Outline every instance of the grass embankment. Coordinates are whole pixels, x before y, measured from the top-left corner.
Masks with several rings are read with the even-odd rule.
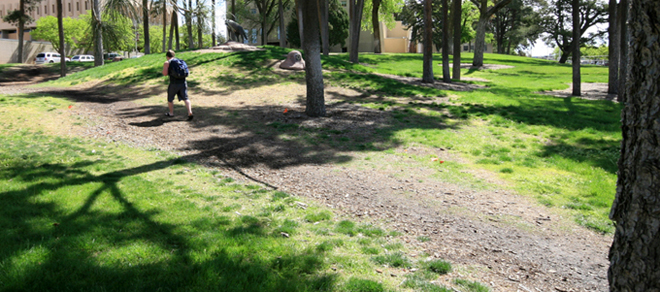
[[[108,143],[69,136],[66,130],[81,122],[69,114],[71,102],[60,97],[0,96],[0,126],[4,129],[0,135],[0,246],[0,291],[54,291],[77,290],[114,291],[394,291],[399,289],[421,291],[450,291],[429,282],[452,270],[448,263],[407,257],[407,250],[396,234],[377,227],[338,218],[329,210],[303,202],[282,192],[265,189],[261,186],[237,183],[215,171],[196,165],[165,151],[134,149],[118,143]],[[402,287],[397,288],[403,279],[389,276],[414,267],[420,270],[408,275]],[[460,288],[466,281],[459,279],[454,284]]]
[[[326,84],[348,87],[379,98],[346,99],[348,102],[386,111],[392,118],[392,123],[377,126],[373,135],[367,136],[304,128],[294,124],[288,125],[274,124],[261,128],[260,133],[281,135],[294,142],[308,145],[323,144],[338,149],[348,149],[374,153],[396,154],[392,147],[418,145],[455,150],[468,164],[447,161],[442,166],[427,164],[441,171],[436,176],[479,188],[488,188],[484,179],[468,175],[460,171],[466,168],[485,169],[507,182],[511,188],[534,197],[547,206],[569,209],[579,223],[601,232],[611,232],[613,228],[608,215],[614,195],[620,140],[620,105],[609,101],[597,101],[541,95],[538,91],[566,88],[571,81],[571,67],[550,61],[485,53],[485,63],[511,65],[511,69],[489,70],[462,69],[462,76],[489,80],[469,82],[488,86],[487,88],[468,92],[452,92],[405,84],[369,73],[374,72],[405,76],[422,77],[422,56],[417,54],[360,55],[361,66],[348,63],[346,55],[323,57]],[[280,74],[271,68],[272,60],[282,59],[287,51],[276,47],[267,47],[267,51],[235,54],[213,54],[183,53],[178,55],[187,61],[193,73],[189,79],[191,87],[213,93],[219,89],[230,91],[289,82],[304,83],[304,73]],[[151,55],[121,62],[68,76],[56,82],[65,85],[100,79],[112,84],[163,85],[168,81],[159,74],[164,58],[160,55]],[[582,82],[607,82],[607,67],[583,66]],[[472,54],[463,53],[463,63],[472,63]],[[434,68],[436,80],[441,80],[441,65]],[[420,161],[428,161],[430,157],[415,157]],[[441,60],[441,55],[434,55],[435,60]],[[449,96],[449,100],[437,98]]]

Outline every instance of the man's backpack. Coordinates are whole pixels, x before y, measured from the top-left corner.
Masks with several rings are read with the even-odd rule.
[[[176,79],[185,79],[189,74],[189,70],[187,65],[185,61],[178,59],[175,58],[171,59],[169,63],[170,71],[170,75]]]

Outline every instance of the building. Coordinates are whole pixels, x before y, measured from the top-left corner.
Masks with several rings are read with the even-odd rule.
[[[380,22],[380,28],[381,34],[380,38],[381,52],[386,53],[421,53],[423,50],[423,44],[410,44],[411,32],[403,25],[401,21],[396,21],[395,26],[391,29],[387,28],[384,22]],[[374,52],[374,36],[372,32],[363,30],[360,33],[358,48],[358,52]],[[248,43],[254,45],[262,45],[260,35],[261,31],[260,27],[244,27],[248,36]],[[266,43],[269,44],[279,45],[279,40],[281,36],[279,28],[275,28],[273,33],[268,36]],[[330,48],[330,52],[346,52],[350,42],[350,37],[346,39],[346,47],[335,46]],[[463,52],[474,51],[474,44],[463,44],[461,47]],[[486,48],[485,53],[493,53],[493,44],[486,44]],[[347,0],[340,0],[340,5],[348,11]],[[285,12],[286,24],[290,19],[291,11]],[[253,7],[249,11],[253,14],[258,14],[257,9]],[[227,6],[228,14],[231,7]],[[363,13],[371,13],[367,11]]]
[[[43,0],[35,5],[29,14],[34,20],[34,21],[25,25],[24,32],[24,63],[31,63],[39,52],[50,51],[55,51],[49,42],[43,42],[33,39],[30,32],[36,28],[36,22],[40,17],[51,16],[57,17],[57,0]],[[19,0],[0,0],[0,51],[5,52],[13,52],[10,54],[0,54],[0,64],[12,62],[16,62],[17,58],[18,38],[18,28],[12,24],[3,21],[2,18],[12,11],[19,9]],[[76,18],[92,9],[92,0],[62,0],[62,17]],[[158,25],[162,25],[162,16],[160,17],[152,17],[149,24]],[[172,19],[168,15],[167,19]],[[138,4],[142,3],[138,1]]]

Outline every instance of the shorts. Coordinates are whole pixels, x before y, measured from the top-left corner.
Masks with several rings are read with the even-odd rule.
[[[170,83],[168,89],[168,99],[167,99],[170,103],[174,101],[174,96],[176,95],[177,96],[179,101],[183,101],[188,100],[187,87],[187,82],[183,82],[185,83],[178,84],[174,84]]]

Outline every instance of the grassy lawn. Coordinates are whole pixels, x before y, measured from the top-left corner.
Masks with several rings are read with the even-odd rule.
[[[620,105],[614,102],[552,97],[536,92],[567,88],[571,80],[571,67],[550,61],[485,53],[485,63],[511,65],[515,68],[495,70],[462,70],[462,75],[488,81],[468,81],[487,87],[469,92],[442,91],[437,89],[404,84],[394,80],[370,74],[374,72],[404,76],[422,77],[422,56],[415,54],[365,54],[360,56],[361,65],[349,64],[347,54],[323,57],[326,84],[354,89],[368,95],[381,97],[376,101],[370,98],[346,101],[389,112],[395,122],[375,131],[374,136],[333,141],[326,133],[318,133],[292,125],[271,125],[281,135],[301,141],[314,141],[358,151],[392,153],[392,147],[419,145],[453,150],[467,160],[460,168],[486,169],[508,183],[510,188],[537,198],[540,203],[553,207],[568,209],[577,222],[600,232],[613,232],[613,227],[608,215],[614,196],[620,139]],[[236,90],[286,82],[304,83],[304,74],[277,74],[270,65],[272,61],[284,58],[287,51],[278,47],[267,47],[267,51],[232,54],[203,54],[188,52],[179,54],[191,67],[190,85],[196,87]],[[68,76],[48,85],[69,85],[92,80],[103,80],[111,84],[165,85],[168,81],[159,74],[164,58],[160,55],[149,56],[110,64]],[[583,66],[582,82],[607,82],[607,68],[600,66]],[[472,54],[462,53],[463,63],[472,63]],[[441,66],[435,66],[436,81],[441,79]],[[448,101],[429,102],[440,97],[449,97]],[[434,55],[435,64],[440,64],[441,55]],[[479,179],[472,179],[467,185],[478,185]]]
[[[66,108],[74,102],[62,98],[34,95],[0,97],[0,194],[0,290],[15,291],[79,290],[292,291],[394,291],[398,289],[421,291],[445,291],[430,282],[451,270],[451,265],[406,258],[407,247],[392,233],[377,226],[344,220],[326,209],[283,193],[237,182],[165,151],[130,148],[124,145],[76,138],[65,130],[86,122],[68,114]],[[462,75],[488,81],[469,81],[487,87],[469,92],[454,92],[410,85],[368,73],[421,77],[422,55],[360,55],[361,65],[349,64],[346,55],[324,57],[325,83],[365,92],[364,98],[347,99],[343,102],[384,111],[391,122],[370,132],[369,137],[352,136],[327,129],[316,130],[289,123],[271,123],[265,127],[246,122],[247,127],[261,127],[250,131],[271,133],[310,147],[321,144],[338,150],[365,152],[367,159],[384,155],[400,155],[398,148],[420,147],[449,150],[461,160],[430,163],[432,156],[407,154],[437,172],[437,177],[474,188],[495,187],[462,170],[484,170],[505,183],[508,188],[537,199],[539,203],[568,212],[579,223],[602,233],[614,230],[607,216],[614,197],[620,140],[620,105],[612,102],[552,97],[536,93],[541,90],[564,89],[571,80],[570,66],[526,58],[486,54],[484,63],[507,64],[515,68],[496,70],[462,70]],[[287,50],[268,46],[266,51],[234,54],[185,52],[177,55],[191,67],[189,82],[192,88],[237,90],[286,82],[304,84],[304,73],[279,74],[268,65],[284,56]],[[164,57],[160,54],[117,62],[75,73],[40,86],[69,86],[93,81],[128,89],[167,85],[167,79],[160,74]],[[607,67],[583,67],[583,82],[607,82]],[[384,265],[386,270],[416,267],[419,271],[402,280],[374,271]],[[462,291],[487,291],[483,284],[455,278],[454,287]],[[440,80],[441,66],[434,67],[436,78]],[[463,54],[465,64],[471,62],[471,54]],[[0,66],[0,74],[11,66]],[[377,165],[377,158],[367,162]]]
[[[131,148],[119,143],[108,143],[69,136],[66,130],[82,123],[67,112],[72,102],[47,96],[28,98],[20,96],[0,96],[0,125],[4,130],[0,137],[0,291],[56,291],[73,290],[120,291],[394,291],[401,280],[389,276],[389,272],[416,267],[420,270],[409,275],[407,287],[427,287],[416,291],[450,291],[429,282],[452,269],[449,263],[440,264],[406,257],[408,250],[397,234],[373,225],[338,218],[329,210],[292,197],[287,193],[265,189],[261,186],[238,183],[213,170],[189,163],[185,159],[164,151]],[[377,273],[376,268],[384,269],[384,273]]]

